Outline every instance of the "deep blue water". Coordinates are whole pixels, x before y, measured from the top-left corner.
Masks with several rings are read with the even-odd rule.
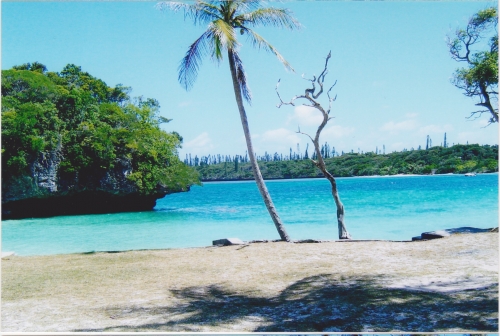
[[[146,212],[57,217],[37,219],[2,221],[2,251],[13,251],[18,255],[35,255],[98,251],[191,247],[211,245],[212,240],[229,237],[237,237],[243,240],[264,239],[279,239],[278,234],[266,210],[254,181],[242,182],[205,183],[202,187],[194,186],[190,192],[170,195],[158,201],[155,210]],[[375,239],[408,240],[426,231],[466,226],[485,228],[498,227],[498,174],[484,174],[469,178],[462,175],[338,178],[338,189],[346,210],[346,227],[355,239]],[[324,179],[308,179],[304,180],[282,180],[265,182],[291,239],[336,239],[338,235],[335,215],[336,209],[331,195],[329,182]]]

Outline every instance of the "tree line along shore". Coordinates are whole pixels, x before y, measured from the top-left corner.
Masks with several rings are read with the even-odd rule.
[[[409,150],[384,154],[376,154],[372,152],[362,154],[356,153],[349,153],[324,159],[328,170],[336,177],[374,176],[382,176],[402,174],[446,174],[450,173],[461,174],[473,172],[478,173],[487,173],[498,172],[498,145],[489,145],[467,144],[448,147],[435,146],[425,150]],[[316,168],[310,159],[303,158],[292,160],[260,160],[259,165],[264,179],[323,178],[322,173]],[[201,181],[248,180],[253,179],[253,173],[249,162],[245,162],[244,158],[236,155],[232,160],[214,164],[207,164],[201,160],[194,168],[198,171]]]

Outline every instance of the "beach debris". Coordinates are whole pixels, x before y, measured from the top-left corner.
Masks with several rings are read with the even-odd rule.
[[[322,240],[310,239],[305,239],[301,240],[295,240],[294,243],[315,243],[330,242],[328,241]]]

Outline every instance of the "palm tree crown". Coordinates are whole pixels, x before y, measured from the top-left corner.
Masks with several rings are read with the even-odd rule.
[[[245,72],[238,51],[240,45],[237,39],[237,30],[251,41],[254,47],[262,48],[276,55],[279,61],[283,63],[286,69],[293,70],[290,65],[276,49],[261,36],[250,28],[260,25],[294,29],[300,28],[300,23],[293,17],[288,9],[268,7],[261,7],[262,0],[220,0],[206,1],[196,0],[194,4],[170,1],[161,2],[156,5],[161,11],[166,9],[176,11],[183,10],[185,17],[191,18],[195,24],[208,24],[206,31],[190,46],[179,66],[178,80],[188,91],[194,84],[203,57],[209,54],[214,61],[219,62],[223,60],[224,51],[230,51],[234,59],[239,87],[246,101],[251,103],[251,94],[246,82]]]

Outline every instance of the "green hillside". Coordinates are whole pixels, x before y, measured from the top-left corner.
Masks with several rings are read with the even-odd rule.
[[[325,159],[328,169],[336,177],[368,176],[381,175],[412,174],[434,174],[456,173],[460,174],[470,172],[484,173],[498,171],[498,145],[483,145],[471,144],[469,145],[456,145],[447,148],[441,147],[433,147],[426,150],[415,150],[383,154],[367,153],[363,154],[351,153]],[[309,159],[300,160],[263,160],[258,162],[264,179],[283,179],[302,178],[323,177],[322,173],[317,169]],[[213,164],[207,164],[202,161],[195,167],[200,174],[201,181],[234,180],[245,180],[254,179],[250,164],[240,157],[232,161]]]

